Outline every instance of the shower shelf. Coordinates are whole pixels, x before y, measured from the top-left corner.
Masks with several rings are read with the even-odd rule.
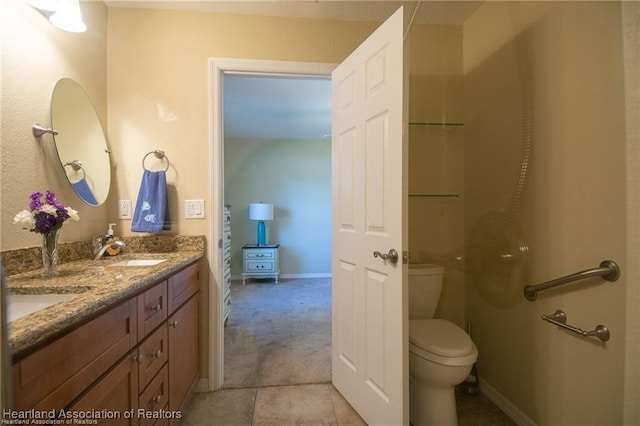
[[[419,194],[409,194],[410,199],[411,198],[458,198],[459,196],[458,194],[450,193],[421,193]]]
[[[410,127],[411,126],[421,126],[452,127],[460,127],[465,125],[463,123],[451,122],[409,122]]]

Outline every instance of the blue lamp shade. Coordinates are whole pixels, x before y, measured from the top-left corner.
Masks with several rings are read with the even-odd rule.
[[[266,226],[264,222],[266,220],[273,220],[273,204],[257,203],[251,203],[249,206],[249,219],[258,221],[257,230],[257,245],[266,245]]]

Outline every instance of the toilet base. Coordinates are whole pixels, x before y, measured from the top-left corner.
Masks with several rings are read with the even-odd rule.
[[[457,417],[455,395],[455,386],[430,385],[425,383],[421,383],[411,377],[410,384],[410,418],[412,426],[432,426],[436,425],[449,426],[458,426]]]

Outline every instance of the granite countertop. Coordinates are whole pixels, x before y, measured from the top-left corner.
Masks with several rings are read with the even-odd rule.
[[[184,247],[176,251],[151,253],[147,252],[126,253],[111,257],[105,257],[99,260],[78,260],[61,264],[57,268],[59,275],[51,278],[41,278],[41,269],[8,276],[8,284],[9,294],[75,294],[69,299],[12,321],[8,325],[8,339],[14,360],[44,342],[70,328],[94,317],[99,313],[112,307],[203,257],[204,247]],[[132,259],[167,259],[154,266],[108,266],[117,262]]]

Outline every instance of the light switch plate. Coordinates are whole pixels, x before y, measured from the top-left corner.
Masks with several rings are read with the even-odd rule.
[[[132,205],[131,200],[119,200],[119,219],[132,219]]]
[[[204,200],[199,199],[197,200],[184,200],[185,215],[185,219],[204,219],[205,215]]]

